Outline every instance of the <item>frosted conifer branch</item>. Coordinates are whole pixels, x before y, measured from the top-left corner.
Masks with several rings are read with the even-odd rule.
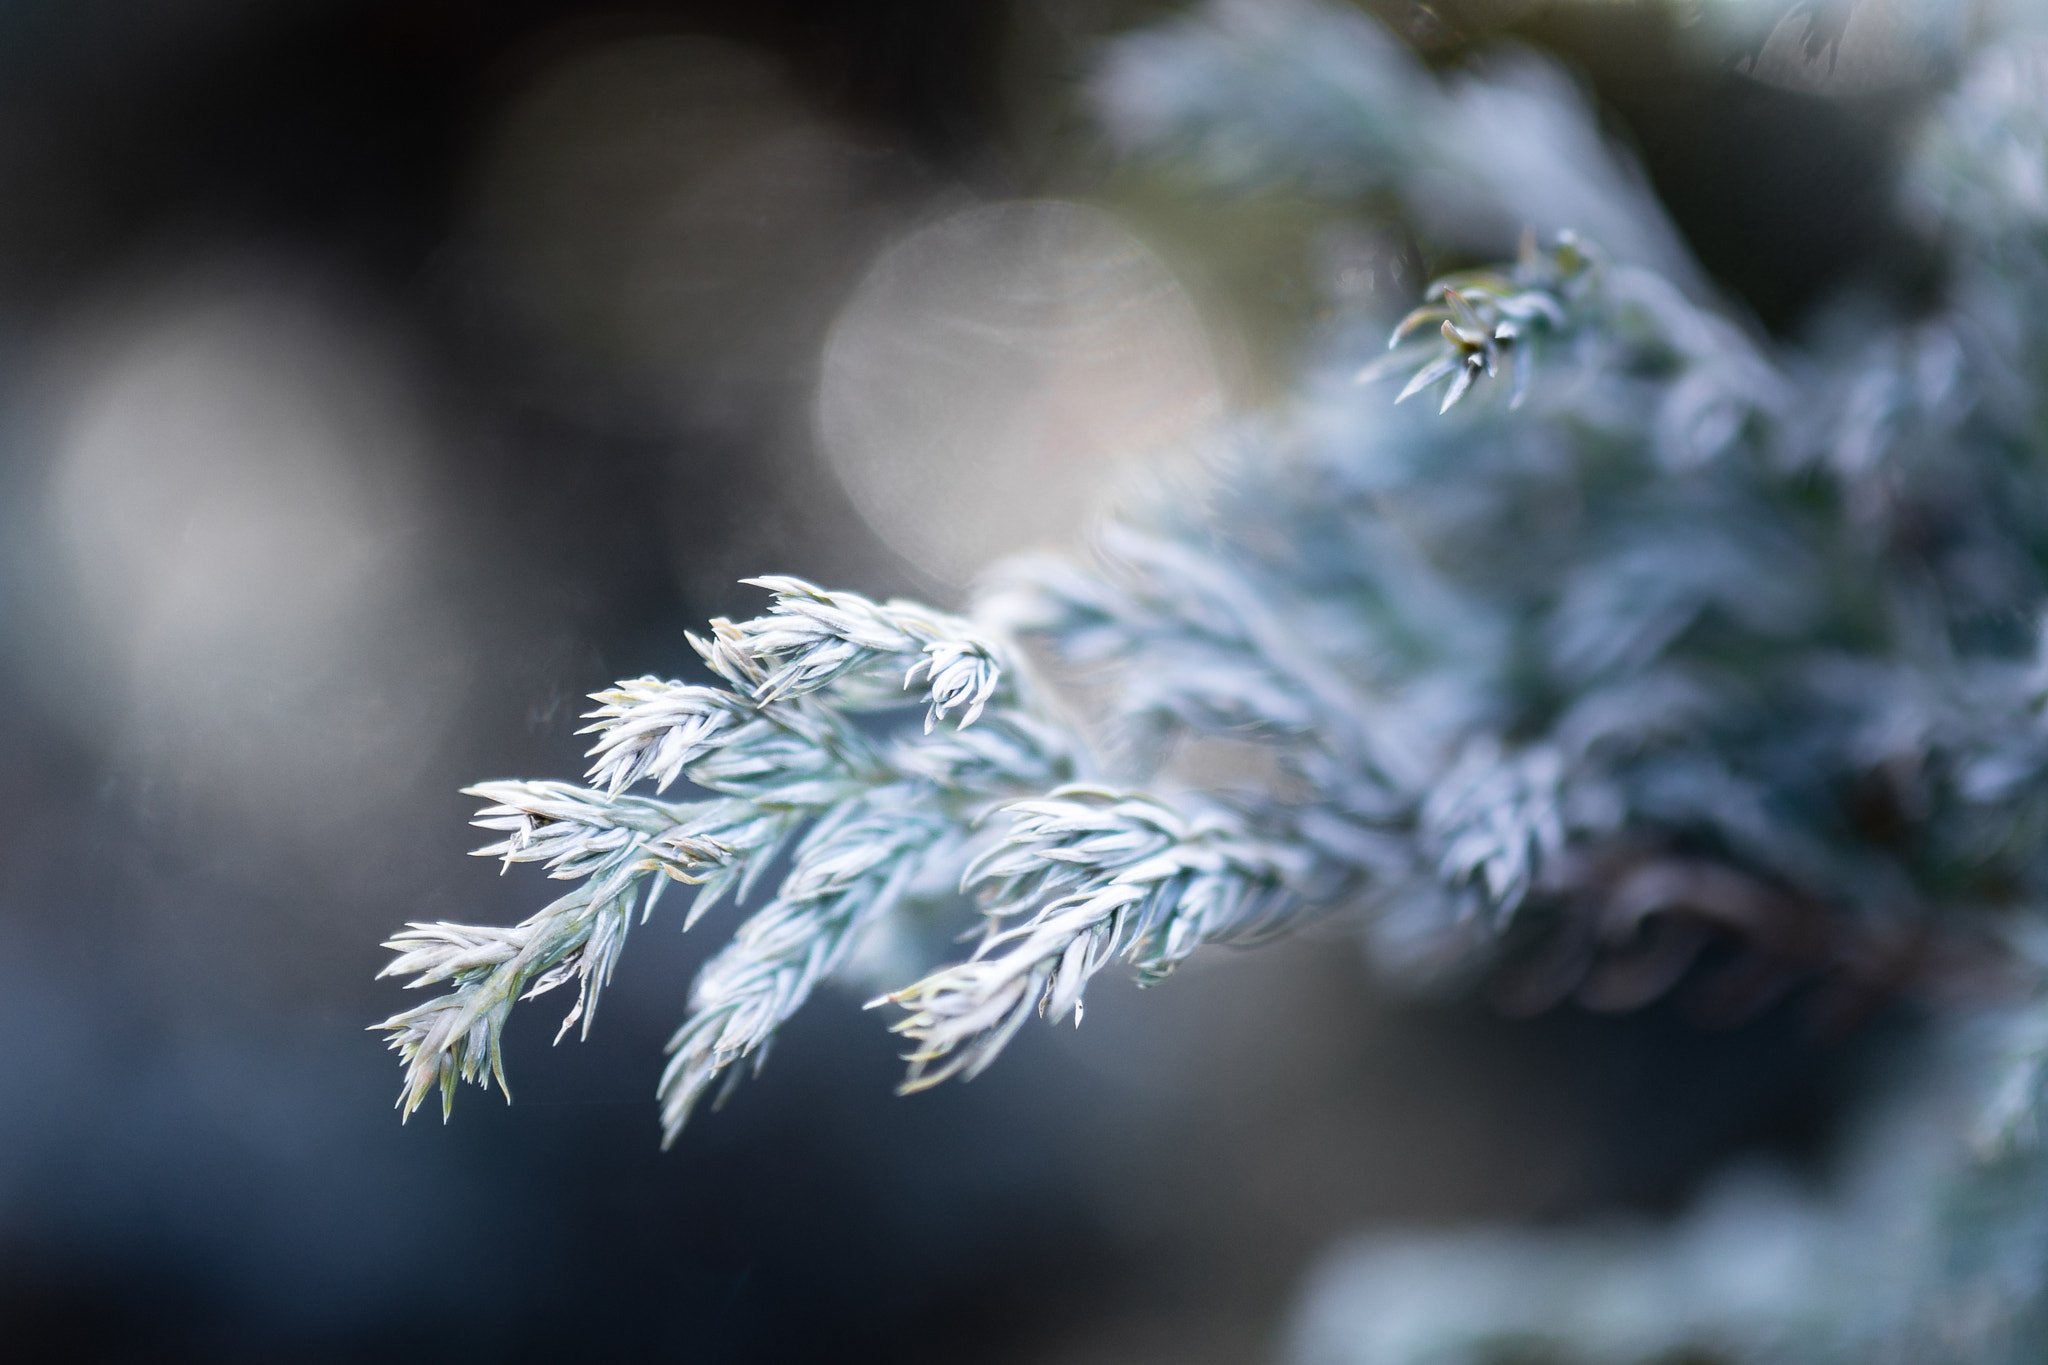
[[[1019,562],[1012,570],[994,606],[1016,630],[1048,637],[1066,661],[1104,670],[1117,685],[1116,707],[1121,718],[1154,726],[1172,722],[1200,733],[1253,733],[1278,737],[1318,730],[1326,741],[1346,749],[1357,749],[1360,696],[1321,659],[1311,644],[1294,636],[1267,600],[1238,573],[1165,538],[1112,522],[1103,529],[1104,573],[1088,574],[1051,559]]]
[[[562,1032],[580,1020],[586,1031],[637,904],[644,918],[668,880],[700,883],[685,929],[727,894],[743,899],[789,836],[816,820],[782,889],[706,967],[662,1090],[666,1129],[672,1139],[706,1085],[741,1056],[760,1064],[774,1030],[839,962],[865,925],[896,902],[922,851],[964,834],[964,822],[991,805],[1072,777],[1073,745],[1062,733],[1012,706],[993,647],[961,622],[907,603],[876,604],[854,594],[827,592],[792,578],[757,579],[778,596],[769,615],[739,624],[721,619],[694,645],[731,690],[640,677],[594,695],[592,788],[553,782],[489,782],[469,790],[490,802],[476,823],[503,836],[477,853],[511,862],[542,862],[553,877],[587,883],[514,929],[419,924],[393,940],[394,971],[419,973],[414,986],[454,979],[456,991],[385,1023],[409,1068],[401,1103],[408,1114],[437,1082],[448,1106],[456,1080],[503,1079],[497,1038],[512,1003],[576,978],[582,988]],[[895,701],[883,685],[923,682],[928,710],[923,736],[878,746],[842,712]],[[716,799],[679,804],[628,794],[624,788],[650,777],[662,791],[684,776]],[[959,724],[934,733],[934,722],[957,712]]]
[[[513,1003],[574,979],[579,982],[579,1000],[561,1025],[563,1035],[580,1017],[587,1025],[622,947],[640,883],[630,879],[622,885],[580,887],[518,925],[507,929],[416,923],[383,945],[400,954],[379,976],[417,971],[412,987],[453,979],[456,989],[374,1026],[392,1034],[389,1045],[400,1053],[407,1075],[398,1105],[407,1119],[433,1087],[441,1090],[444,1121],[449,1114],[458,1080],[485,1085],[493,1078],[510,1100],[502,1064],[500,1035]]]
[[[644,676],[591,695],[601,705],[585,717],[595,722],[580,733],[598,733],[601,737],[588,754],[597,760],[586,776],[614,794],[644,777],[654,777],[658,791],[666,791],[690,762],[710,751],[749,716],[750,708],[730,694],[717,689],[665,681]]]
[[[997,696],[1004,676],[993,646],[958,620],[907,603],[876,604],[856,594],[827,592],[795,578],[767,577],[748,581],[778,594],[770,614],[747,622],[713,621],[710,637],[689,637],[701,656],[736,692],[642,678],[593,695],[599,703],[585,732],[599,734],[589,778],[615,792],[647,776],[663,791],[692,764],[723,747],[758,753],[765,727],[748,723],[762,718],[821,748],[833,748],[828,716],[790,704],[826,688],[853,686],[855,703],[888,700],[866,675],[881,667],[902,669],[901,689],[923,681],[928,708],[926,729],[956,710],[961,728],[970,727]]]
[[[1056,1021],[1071,1012],[1078,1024],[1087,980],[1114,958],[1125,956],[1148,978],[1163,976],[1202,943],[1238,937],[1269,925],[1292,906],[1287,875],[1305,870],[1306,855],[1261,845],[1218,814],[1190,819],[1145,796],[1072,785],[1010,808],[1014,826],[1005,843],[976,862],[966,880],[980,889],[992,924],[972,958],[872,1003],[896,1003],[911,1013],[893,1029],[914,1042],[903,1092],[926,1089],[956,1074],[971,1078],[987,1067],[1035,1009]],[[1022,923],[1004,927],[1004,920],[1029,913]]]
[[[644,920],[669,881],[705,883],[690,913],[692,922],[724,892],[756,875],[794,823],[786,812],[764,812],[744,801],[719,800],[686,805],[612,796],[562,783],[492,782],[466,790],[489,801],[474,823],[507,836],[476,855],[545,863],[557,879],[586,879],[584,884],[513,928],[416,923],[384,945],[399,955],[379,976],[414,974],[413,988],[453,980],[457,989],[380,1024],[408,1067],[400,1104],[407,1116],[438,1083],[446,1118],[458,1079],[483,1084],[488,1074],[506,1091],[498,1038],[514,1000],[540,995],[573,979],[579,984],[578,1001],[563,1021],[557,1040],[580,1020],[587,1038],[599,995],[610,979],[637,905]]]
[[[793,733],[795,745],[825,750],[849,747],[823,711],[790,704],[828,687],[858,683],[860,674],[885,664],[903,670],[902,688],[923,680],[929,709],[926,728],[958,709],[962,728],[972,725],[998,693],[1004,675],[992,645],[961,622],[907,603],[878,605],[856,594],[827,592],[795,578],[767,577],[748,581],[778,594],[770,614],[740,624],[715,619],[710,637],[689,637],[700,655],[737,693],[644,677],[598,693],[586,732],[599,734],[589,778],[616,792],[644,777],[653,777],[661,791],[699,760],[724,747],[759,755],[773,726]],[[692,776],[701,785],[718,785],[718,773],[709,766]],[[854,701],[877,701],[872,691],[859,691]]]
[[[774,899],[740,926],[730,943],[704,966],[691,993],[691,1015],[668,1045],[672,1056],[658,1087],[665,1144],[673,1143],[706,1090],[724,1073],[729,1086],[741,1073],[727,1070],[750,1057],[757,1072],[777,1030],[841,964],[866,928],[892,911],[925,864],[960,834],[953,822],[929,808],[928,794],[914,784],[885,788],[837,808],[816,825],[798,848],[795,866]]]
[[[1437,279],[1425,292],[1425,302],[1393,328],[1386,355],[1359,369],[1353,381],[1362,384],[1405,373],[1396,404],[1448,379],[1439,414],[1457,404],[1478,380],[1510,372],[1510,412],[1521,407],[1528,394],[1532,366],[1542,348],[1569,345],[1583,369],[1671,368],[1653,423],[1662,461],[1673,468],[1695,464],[1727,447],[1754,413],[1784,423],[1792,406],[1792,385],[1734,325],[1691,302],[1667,280],[1643,268],[1609,265],[1598,247],[1568,231],[1540,250],[1534,234],[1525,232],[1517,259],[1508,267],[1464,272]]]
[[[400,1104],[408,1116],[432,1086],[441,1086],[445,1118],[457,1080],[504,1082],[498,1039],[513,1000],[542,993],[574,978],[580,995],[561,1032],[580,1019],[587,1034],[598,994],[609,979],[636,904],[649,913],[667,880],[703,883],[685,927],[728,893],[746,891],[801,820],[855,792],[878,761],[864,741],[829,715],[797,702],[777,707],[772,717],[738,694],[644,678],[599,694],[596,776],[609,788],[601,792],[564,783],[495,782],[468,789],[489,802],[476,823],[506,837],[477,851],[510,862],[540,861],[559,879],[587,878],[586,884],[511,930],[419,924],[387,945],[401,955],[385,972],[419,972],[415,986],[453,978],[457,990],[383,1023],[408,1069]],[[619,788],[646,775],[665,787],[686,770],[698,784],[732,798],[682,806],[623,794]],[[642,885],[656,871],[663,874],[641,901]]]
[[[1431,791],[1420,812],[1424,846],[1440,850],[1437,873],[1452,886],[1477,880],[1503,920],[1519,906],[1548,862],[1563,852],[1566,832],[1560,790],[1564,773],[1563,755],[1546,745],[1509,758],[1490,736],[1468,744],[1457,761]]]
[[[742,897],[807,811],[721,799],[684,807],[605,796],[562,784],[494,783],[470,790],[499,802],[486,808],[477,822],[509,836],[477,853],[513,861],[546,861],[557,878],[587,877],[586,883],[512,929],[416,923],[384,945],[400,955],[380,975],[415,973],[414,988],[453,979],[457,990],[381,1023],[408,1069],[400,1103],[406,1117],[438,1083],[446,1118],[458,1079],[483,1084],[488,1075],[507,1093],[498,1039],[514,1000],[533,998],[573,979],[579,983],[578,1001],[563,1021],[557,1040],[580,1020],[587,1038],[599,994],[608,983],[638,906],[644,920],[669,880],[702,884],[685,922],[686,929],[729,892]]]
[[[1371,820],[1399,819],[1428,769],[1429,736],[1413,719],[1400,717],[1340,660],[1372,650],[1372,643],[1357,626],[1320,613],[1311,627],[1290,609],[1297,605],[1286,583],[1257,574],[1240,554],[1227,561],[1170,537],[1111,522],[1102,531],[1103,568],[1092,575],[1050,558],[1014,564],[988,609],[1013,630],[1046,638],[1061,657],[1108,684],[1113,739],[1136,751],[1126,756],[1143,765],[1179,732],[1254,740],[1270,745],[1330,799]]]
[[[904,669],[902,688],[924,680],[929,708],[927,727],[953,710],[962,711],[961,726],[971,725],[996,693],[1003,674],[992,647],[965,623],[906,601],[877,604],[857,594],[825,591],[798,579],[778,576],[745,580],[778,595],[770,614],[739,626],[725,648],[747,652],[760,676],[752,694],[759,703],[808,694],[881,664]]]
[[[1577,304],[1597,283],[1599,260],[1570,232],[1546,250],[1539,250],[1533,232],[1525,234],[1519,258],[1508,272],[1474,271],[1445,277],[1429,285],[1424,303],[1396,325],[1387,345],[1393,353],[1359,370],[1354,382],[1367,383],[1406,370],[1412,371],[1395,401],[1400,402],[1445,379],[1451,381],[1438,412],[1448,412],[1480,376],[1495,377],[1504,365],[1512,372],[1513,392],[1509,407],[1518,409],[1527,393],[1528,365],[1519,355],[1544,333],[1561,333],[1573,322]],[[1419,335],[1421,342],[1400,350],[1401,344]]]
[[[1077,761],[1075,738],[1047,719],[1019,710],[999,708],[972,729],[950,728],[933,734],[899,740],[884,756],[890,768],[906,777],[925,779],[953,799],[965,798],[969,808],[1051,788],[1074,778]]]
[[[721,861],[727,852],[721,845],[690,833],[691,809],[657,801],[611,796],[567,783],[500,781],[465,788],[463,792],[492,802],[471,823],[507,835],[503,840],[474,851],[473,856],[500,858],[508,869],[513,862],[544,862],[552,878],[578,880],[618,865],[631,872],[663,870],[678,880],[696,881],[698,870]],[[622,862],[617,855],[637,845],[642,857]]]

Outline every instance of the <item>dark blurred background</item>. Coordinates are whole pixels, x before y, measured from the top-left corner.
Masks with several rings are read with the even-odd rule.
[[[0,8],[0,1302],[0,1353],[17,1360],[496,1360],[1224,1362],[1265,1358],[1295,1277],[1329,1239],[1364,1224],[1671,1207],[1720,1156],[1761,1145],[1800,1155],[1823,1141],[1844,1062],[1778,1015],[1709,1035],[1667,1015],[1504,1022],[1477,1008],[1391,1004],[1336,930],[1200,963],[1154,992],[1102,988],[1080,1033],[1031,1030],[984,1079],[897,1101],[894,1046],[854,991],[819,998],[786,1033],[763,1077],[659,1154],[651,1089],[695,965],[732,923],[729,910],[686,938],[660,919],[636,934],[591,1042],[551,1048],[553,1001],[521,1010],[506,1045],[517,1105],[466,1091],[451,1124],[396,1121],[397,1065],[366,1026],[409,1002],[378,970],[380,938],[409,918],[511,923],[541,903],[540,878],[467,859],[468,780],[578,774],[581,696],[615,677],[691,670],[683,629],[760,603],[738,576],[783,571],[866,592],[958,600],[976,549],[1071,533],[1092,472],[1032,473],[1060,431],[1004,443],[1006,391],[953,417],[1058,496],[1027,518],[947,484],[950,446],[864,475],[894,448],[886,403],[833,463],[817,436],[828,349],[863,392],[921,394],[919,350],[890,329],[907,304],[867,273],[890,244],[1015,199],[1093,204],[1072,240],[1107,240],[1155,340],[1131,381],[1081,395],[1114,435],[1269,394],[1325,318],[1317,253],[1335,209],[1270,195],[1250,206],[1180,199],[1111,162],[1091,139],[1079,96],[1093,42],[1172,8],[1107,0],[588,0],[11,0]],[[1791,331],[1835,281],[1897,266],[1884,214],[1892,131],[1913,92],[1860,98],[1755,79],[1688,41],[1694,6],[1501,3],[1380,8],[1434,62],[1505,35],[1546,45],[1584,73],[1707,266],[1766,327]]]

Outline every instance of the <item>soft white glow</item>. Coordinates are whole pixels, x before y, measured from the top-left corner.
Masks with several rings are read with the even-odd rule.
[[[70,599],[53,605],[53,621],[73,635],[68,655],[94,672],[77,713],[130,763],[268,820],[282,797],[300,814],[360,807],[379,798],[377,784],[410,771],[454,700],[464,665],[443,613],[419,591],[415,549],[421,499],[410,469],[423,433],[389,361],[363,334],[328,318],[313,294],[274,278],[190,283],[101,322],[57,387],[65,395],[54,432],[58,452],[44,515],[69,573]]]
[[[816,408],[820,445],[863,515],[899,552],[940,579],[959,583],[1002,552],[1073,539],[1120,470],[1132,460],[1197,449],[1211,436],[1225,406],[1214,355],[1193,304],[1162,263],[1104,212],[1060,202],[1016,202],[977,207],[954,215],[901,241],[879,259],[835,325],[825,355]]]

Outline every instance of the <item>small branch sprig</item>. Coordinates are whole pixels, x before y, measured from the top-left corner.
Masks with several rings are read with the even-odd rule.
[[[893,691],[864,689],[848,699],[857,703],[887,703],[918,682],[926,683],[927,732],[951,711],[960,710],[962,727],[972,725],[1000,688],[1004,675],[992,645],[964,622],[910,602],[875,603],[857,594],[826,591],[797,578],[771,576],[744,580],[777,594],[769,614],[738,626],[714,620],[711,641],[692,641],[714,669],[762,704],[813,693],[828,687],[873,682],[872,672],[903,669],[901,685]]]
[[[911,1014],[893,1028],[916,1044],[902,1092],[923,1090],[957,1074],[969,1078],[986,1069],[1034,1010],[1056,1020],[1071,1013],[1078,1024],[1087,981],[1113,958],[1124,956],[1148,979],[1164,976],[1200,944],[1241,936],[1275,921],[1294,905],[1288,879],[1304,870],[1302,855],[1261,844],[1219,813],[1189,818],[1146,796],[1077,784],[1011,807],[1013,827],[1006,841],[971,867],[966,882],[981,889],[991,926],[972,957],[874,1002],[899,1004]],[[1028,914],[1022,923],[1004,927],[1006,920]]]
[[[1567,839],[1561,791],[1566,765],[1562,754],[1552,746],[1538,745],[1518,754],[1507,754],[1490,735],[1469,741],[1424,802],[1418,820],[1423,846],[1438,855],[1437,873],[1447,887],[1477,882],[1502,922],[1513,916],[1547,866],[1561,856]]]
[[[579,1022],[587,1039],[599,995],[609,982],[637,908],[643,923],[671,881],[699,886],[683,927],[688,928],[728,893],[743,897],[805,815],[805,809],[730,798],[683,804],[601,793],[559,782],[492,782],[465,790],[490,802],[473,823],[507,836],[474,852],[506,862],[543,862],[555,879],[586,879],[584,884],[513,928],[418,922],[383,945],[400,954],[379,976],[417,974],[409,988],[453,980],[457,989],[382,1023],[408,1069],[400,1103],[407,1118],[436,1084],[442,1091],[444,1120],[458,1079],[484,1085],[487,1075],[508,1095],[498,1040],[511,1006],[575,979],[579,997],[557,1033],[557,1041]]]
[[[1181,732],[1319,746],[1343,754],[1361,768],[1377,770],[1382,744],[1370,731],[1371,702],[1325,658],[1324,641],[1307,638],[1285,615],[1280,591],[1263,591],[1241,562],[1228,566],[1163,536],[1111,521],[1101,531],[1102,568],[1092,575],[1050,557],[1018,561],[991,606],[1015,631],[1044,638],[1065,663],[1103,674],[1114,688],[1108,701],[1122,741],[1149,739],[1157,746]]]
[[[1520,407],[1527,393],[1529,363],[1521,356],[1543,333],[1560,333],[1573,323],[1576,305],[1599,279],[1600,257],[1574,235],[1566,232],[1548,249],[1539,249],[1533,233],[1525,233],[1517,261],[1504,273],[1493,268],[1445,276],[1428,286],[1424,304],[1405,316],[1388,339],[1391,354],[1359,370],[1354,382],[1369,383],[1403,371],[1412,371],[1395,401],[1401,402],[1444,380],[1450,381],[1439,410],[1447,413],[1481,376],[1493,379],[1504,366],[1512,375],[1511,409]]]
[[[774,899],[744,922],[727,945],[704,966],[691,992],[691,1015],[667,1046],[671,1056],[658,1087],[665,1146],[675,1141],[701,1097],[722,1074],[727,1078],[720,1100],[743,1073],[733,1067],[750,1057],[758,1073],[777,1030],[845,960],[867,928],[893,909],[931,861],[958,845],[965,831],[929,802],[930,790],[921,783],[905,783],[883,788],[833,810],[814,826],[797,850],[795,866]]]
[[[545,865],[551,877],[586,883],[514,928],[417,923],[386,945],[399,954],[384,974],[415,974],[414,987],[452,980],[455,990],[381,1024],[408,1067],[400,1104],[407,1116],[438,1084],[446,1117],[457,1081],[505,1085],[499,1039],[512,1004],[576,979],[581,989],[557,1039],[580,1020],[585,1035],[637,909],[643,921],[671,880],[698,884],[685,929],[728,894],[742,899],[791,836],[816,820],[781,891],[705,969],[661,1091],[670,1140],[710,1081],[744,1056],[761,1062],[774,1030],[839,963],[866,924],[890,909],[924,853],[957,843],[972,813],[1072,774],[1072,749],[1057,732],[1017,710],[993,645],[958,621],[907,603],[880,604],[785,577],[754,580],[777,595],[768,615],[738,624],[721,619],[692,643],[729,689],[640,677],[594,695],[591,787],[559,782],[491,782],[468,790],[489,802],[476,823],[503,836],[478,855]],[[922,737],[879,746],[844,713],[900,705],[905,690],[921,686],[927,711]],[[680,804],[626,793],[644,778],[662,792],[684,777],[716,799]]]

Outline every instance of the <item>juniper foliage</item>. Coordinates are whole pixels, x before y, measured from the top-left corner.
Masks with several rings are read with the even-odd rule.
[[[1739,1179],[1672,1228],[1375,1242],[1326,1266],[1297,1337],[1304,1362],[1487,1361],[1512,1348],[1601,1363],[1701,1352],[1734,1360],[2025,1360],[2048,1351],[2048,1167],[2037,1129],[2048,1050],[2048,208],[2048,41],[2016,22],[1971,53],[1910,144],[1898,208],[1941,262],[1932,303],[1846,297],[1797,349],[1765,339],[1714,292],[1567,78],[1525,51],[1439,78],[1358,13],[1304,0],[1238,0],[1121,40],[1093,85],[1113,144],[1212,193],[1291,192],[1380,205],[1450,251],[1504,250],[1506,264],[1441,278],[1383,347],[1340,325],[1306,365],[1295,400],[1241,426],[1206,498],[1137,500],[1104,532],[1093,564],[1029,558],[998,569],[963,618],[772,577],[766,614],[692,640],[719,686],[638,678],[596,695],[589,781],[481,783],[487,857],[536,863],[575,888],[511,929],[418,923],[394,938],[387,972],[447,991],[384,1024],[407,1068],[401,1107],[504,1076],[498,1038],[512,1003],[574,981],[585,1031],[627,936],[673,881],[697,886],[684,926],[788,857],[784,879],[701,971],[659,1087],[666,1138],[767,1055],[777,1028],[881,926],[967,895],[984,920],[972,953],[875,1001],[909,1044],[906,1091],[980,1073],[1033,1016],[1080,1021],[1090,978],[1116,961],[1156,980],[1204,945],[1249,940],[1310,915],[1351,917],[1393,981],[1488,989],[1509,1008],[1632,1009],[1681,988],[1709,1015],[1739,1019],[1798,985],[1844,1018],[1906,991],[1939,1003],[1925,1058],[1872,1105],[1865,1138],[1827,1197]],[[1264,750],[1263,781],[1206,791],[1176,777],[1187,744],[1219,739]],[[1084,722],[1031,665],[1047,657],[1100,701]],[[1768,1253],[1770,1276],[1723,1269]]]

